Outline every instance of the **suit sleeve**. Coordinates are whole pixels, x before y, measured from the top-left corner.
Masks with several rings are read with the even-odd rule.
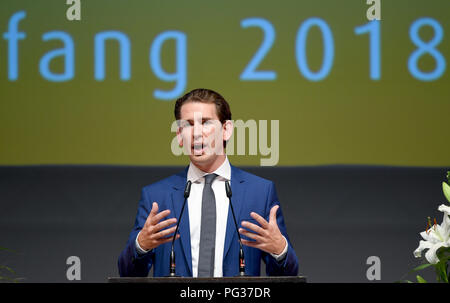
[[[133,229],[131,233],[124,249],[119,256],[118,263],[119,275],[122,277],[146,277],[148,274],[154,262],[154,250],[142,255],[137,252],[135,242],[137,235],[144,225],[151,209],[151,204],[146,190],[144,187],[141,192],[141,198],[139,202],[138,209]]]
[[[289,239],[280,203],[278,199],[275,187],[273,182],[271,182],[269,187],[269,191],[267,196],[266,207],[266,220],[268,220],[271,208],[276,205],[280,205],[280,206],[277,212],[277,223],[280,230],[283,235],[286,239],[288,243],[288,247],[286,257],[278,263],[274,257],[267,253],[265,253],[264,258],[266,265],[266,271],[267,275],[272,276],[294,276],[298,275],[298,260],[293,247]]]

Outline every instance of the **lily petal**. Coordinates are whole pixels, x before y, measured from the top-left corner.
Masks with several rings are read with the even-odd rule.
[[[450,206],[448,206],[444,204],[443,204],[439,206],[438,209],[439,211],[443,212],[447,215],[450,215]]]
[[[444,241],[450,241],[450,218],[448,215],[444,214],[444,216],[442,224],[440,226],[440,231],[442,238],[443,236]]]
[[[421,257],[421,254],[423,250],[431,248],[434,245],[430,242],[421,240],[419,243],[419,247],[414,251],[414,256],[417,258]]]
[[[431,243],[431,244],[435,244],[441,242],[441,241],[436,235],[432,229],[435,227],[431,227],[428,232],[424,231],[420,233],[420,234],[424,240]]]
[[[430,241],[430,237],[428,233],[425,231],[421,232],[420,234],[425,241]]]
[[[443,204],[439,206],[438,210],[444,212],[443,221],[441,225],[441,226],[443,230],[443,234],[444,238],[449,239],[450,235],[450,216],[449,218],[450,212],[450,207]]]
[[[441,242],[434,245],[430,248],[428,250],[425,255],[425,257],[430,264],[437,264],[439,261],[439,259],[436,254],[438,249],[442,247],[447,247],[446,243],[442,242]]]

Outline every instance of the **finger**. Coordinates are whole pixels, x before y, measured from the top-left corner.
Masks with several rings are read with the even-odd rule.
[[[250,214],[253,219],[254,219],[265,229],[267,228],[269,224],[268,223],[265,219],[258,214],[254,212],[250,212],[252,213]]]
[[[152,208],[150,213],[154,216],[155,215],[158,213],[159,207],[158,203],[157,202],[153,202],[152,204]]]
[[[170,210],[165,210],[152,217],[151,222],[152,225],[156,225],[160,220],[166,217],[170,214]]]
[[[164,238],[169,235],[175,232],[176,229],[175,225],[174,227],[167,229],[164,230],[157,233],[153,234],[153,239],[159,239]]]
[[[153,202],[152,204],[152,208],[149,214],[145,223],[146,224],[150,224],[153,217],[158,213],[158,209],[159,207],[157,202]]]
[[[249,229],[256,233],[262,235],[260,236],[264,236],[266,233],[266,231],[264,229],[257,225],[246,221],[242,221],[241,225],[247,229]]]
[[[158,240],[158,245],[170,242],[173,240],[173,237],[169,237],[167,238],[163,238]],[[180,238],[180,236],[181,235],[177,234],[176,239]]]
[[[165,220],[161,222],[160,222],[154,226],[154,232],[157,232],[171,225],[176,223],[177,221],[177,219],[176,218],[173,218]]]
[[[247,246],[252,247],[258,248],[259,247],[259,243],[255,241],[251,241],[243,239],[241,240],[242,242],[242,244]]]
[[[262,242],[264,239],[260,235],[247,231],[244,229],[240,228],[239,231],[239,233],[247,237],[255,240],[259,242]]]
[[[278,208],[279,210],[279,205],[276,205],[271,208],[269,218],[269,222],[276,222],[276,215]]]

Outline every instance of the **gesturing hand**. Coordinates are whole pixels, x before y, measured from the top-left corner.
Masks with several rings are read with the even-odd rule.
[[[165,210],[159,213],[158,212],[159,208],[157,202],[153,202],[152,208],[148,217],[137,239],[140,247],[145,250],[150,250],[157,247],[162,244],[172,241],[173,235],[170,234],[175,233],[176,226],[163,230],[165,228],[177,222],[177,219],[175,218],[168,219],[161,222],[158,222],[170,214],[170,210]],[[179,238],[181,235],[177,234],[176,238]],[[172,236],[168,237],[170,235]]]
[[[257,248],[269,253],[277,254],[277,255],[282,253],[284,249],[286,244],[285,240],[278,227],[276,219],[276,213],[280,205],[276,205],[270,209],[269,222],[268,222],[262,217],[256,213],[253,212],[249,215],[258,222],[261,226],[246,221],[242,221],[242,226],[252,231],[252,232],[246,230],[242,228],[239,229],[239,233],[245,236],[254,240],[254,241],[242,239],[242,243],[248,246]]]

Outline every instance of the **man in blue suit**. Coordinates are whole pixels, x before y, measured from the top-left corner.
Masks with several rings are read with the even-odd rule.
[[[239,272],[239,241],[225,188],[225,182],[229,182],[231,186],[233,207],[244,247],[245,265],[245,275],[259,276],[261,260],[265,262],[267,275],[280,276],[295,276],[298,272],[298,262],[297,257],[288,237],[284,220],[273,182],[261,178],[232,166],[229,162],[225,152],[226,141],[230,139],[233,129],[229,105],[221,95],[209,89],[196,89],[179,98],[175,105],[175,115],[178,124],[177,137],[179,145],[189,154],[190,164],[184,171],[143,188],[134,226],[125,248],[119,256],[118,264],[120,276],[147,276],[153,265],[155,277],[169,275],[171,244],[177,221],[180,216],[184,200],[184,192],[187,181],[191,181],[191,189],[180,223],[174,246],[176,258],[176,275],[188,277],[214,277],[237,276]]]

